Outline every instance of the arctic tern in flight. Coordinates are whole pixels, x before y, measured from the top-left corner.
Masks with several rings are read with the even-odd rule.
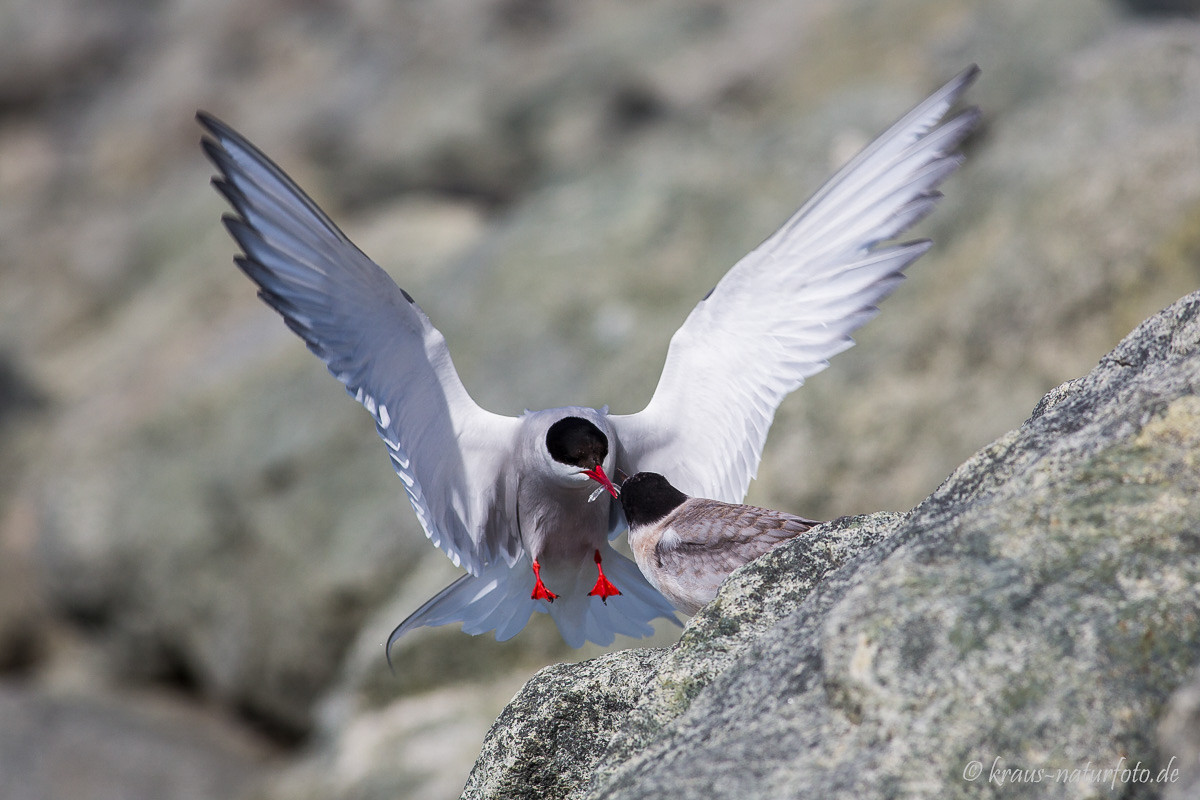
[[[768,430],[781,400],[853,343],[850,334],[877,314],[876,304],[895,289],[905,268],[931,247],[928,240],[886,245],[931,211],[940,196],[936,187],[963,162],[957,148],[979,119],[975,108],[944,119],[979,71],[973,65],[921,103],[847,164],[774,234],[730,269],[672,336],[661,378],[647,406],[636,414],[612,415],[604,408],[563,407],[508,417],[485,411],[471,399],[454,368],[444,338],[410,296],[360,250],[277,165],[233,129],[202,111],[203,148],[220,173],[213,183],[237,212],[222,219],[243,252],[234,262],[259,288],[259,294],[370,413],[420,523],[431,541],[467,572],[397,626],[386,646],[414,627],[461,622],[464,632],[506,639],[521,631],[534,611],[549,612],[566,642],[610,644],[616,634],[648,636],[656,616],[676,621],[671,606],[609,542],[625,528],[621,508],[608,494],[588,502],[598,483],[616,497],[608,475],[652,471],[667,475],[686,494],[736,503],[743,498],[760,460]]]

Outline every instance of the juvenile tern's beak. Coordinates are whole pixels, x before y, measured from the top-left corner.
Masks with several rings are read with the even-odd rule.
[[[583,473],[600,484],[600,486],[589,498],[589,503],[598,497],[602,490],[606,490],[611,494],[613,498],[618,498],[619,494],[616,487],[605,473],[599,464],[594,469],[584,470]]]

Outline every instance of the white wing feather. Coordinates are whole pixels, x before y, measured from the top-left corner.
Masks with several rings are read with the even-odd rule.
[[[686,494],[740,503],[757,470],[766,436],[781,400],[809,377],[828,366],[828,359],[853,345],[850,334],[877,314],[876,305],[903,280],[903,270],[929,248],[927,240],[881,247],[930,212],[940,196],[935,188],[963,161],[954,151],[979,119],[973,108],[939,124],[979,71],[972,66],[916,107],[846,165],[770,238],[738,262],[694,309],[672,338],[662,376],[648,406],[638,414],[611,416],[621,445],[621,466],[628,474],[651,470],[665,475]]]
[[[413,300],[379,267],[364,255],[279,167],[234,130],[203,113],[197,117],[213,138],[203,142],[206,153],[223,175],[213,181],[238,214],[224,217],[226,225],[245,253],[235,262],[260,288],[260,297],[274,308],[372,416],[421,525],[432,542],[473,575],[500,555],[511,565],[519,556],[515,521],[504,511],[512,501],[508,467],[520,422],[483,410],[469,397],[454,368],[444,338]]]

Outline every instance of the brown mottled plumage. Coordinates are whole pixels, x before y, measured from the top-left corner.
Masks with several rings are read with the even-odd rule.
[[[715,597],[719,585],[733,570],[757,558],[785,541],[809,530],[819,522],[777,511],[746,505],[689,497],[676,489],[660,474],[644,472],[627,479],[621,488],[620,497],[629,525],[629,542],[637,563],[645,577],[680,611],[691,615]]]

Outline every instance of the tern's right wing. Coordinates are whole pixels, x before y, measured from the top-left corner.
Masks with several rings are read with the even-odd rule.
[[[224,216],[225,225],[245,253],[234,261],[260,287],[259,296],[273,308],[371,414],[427,537],[455,562],[474,574],[499,555],[512,564],[518,557],[518,536],[507,509],[516,502],[506,482],[519,421],[482,410],[468,395],[454,368],[444,338],[413,300],[379,267],[364,255],[284,172],[235,130],[202,112],[197,119],[212,137],[202,140],[204,151],[222,173],[213,183],[238,213]]]

